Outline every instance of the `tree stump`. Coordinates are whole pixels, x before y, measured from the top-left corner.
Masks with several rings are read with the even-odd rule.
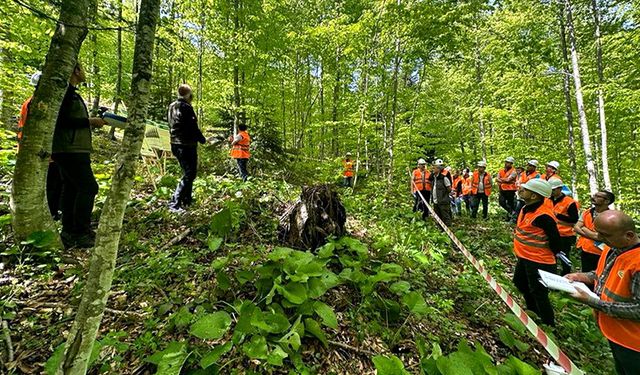
[[[285,212],[280,218],[279,233],[280,240],[285,244],[292,247],[314,250],[325,243],[328,236],[335,236],[339,237],[345,234],[346,211],[339,198],[338,193],[327,185],[318,185],[309,187],[304,187],[299,199],[289,205]]]

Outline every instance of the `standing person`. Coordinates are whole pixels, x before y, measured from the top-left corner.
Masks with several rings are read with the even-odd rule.
[[[555,325],[554,312],[548,296],[548,289],[539,282],[538,270],[556,273],[556,254],[560,254],[562,250],[560,236],[551,205],[545,204],[545,199],[551,196],[552,189],[548,182],[540,179],[533,179],[521,186],[519,193],[525,204],[518,217],[514,238],[514,251],[517,258],[517,262],[513,278],[514,284],[523,295],[528,309],[536,313],[544,323],[551,326]]]
[[[610,205],[615,202],[615,194],[602,190],[591,197],[592,207],[585,211],[574,227],[574,231],[581,237],[577,240],[577,247],[581,252],[582,272],[589,272],[595,270],[602,253],[603,244],[603,240],[595,230],[594,221],[600,214],[608,210]]]
[[[55,221],[60,220],[60,209],[63,183],[61,173],[59,167],[50,157],[47,174],[46,187],[47,203],[52,217]],[[29,109],[33,96],[31,96],[23,103],[18,121],[17,131],[18,153],[20,150],[20,142],[22,141],[23,133],[23,128],[26,123]],[[41,76],[41,72],[37,72],[32,75],[30,82],[31,85],[37,88]]]
[[[251,139],[247,131],[247,127],[245,124],[241,124],[238,126],[239,132],[235,137],[230,137],[229,141],[230,140],[232,148],[230,154],[232,158],[236,159],[238,167],[239,172],[243,180],[246,181],[249,176],[247,168],[248,161],[250,157],[250,150]]]
[[[432,185],[430,180],[431,174],[426,168],[426,161],[422,158],[418,160],[418,166],[412,173],[411,191],[414,197],[414,201],[413,212],[422,211],[422,218],[425,219],[430,214],[421,197],[429,203],[431,199],[431,195]]]
[[[464,168],[462,176],[462,195],[460,198],[465,204],[465,208],[468,216],[470,216],[472,211],[471,208],[471,202],[472,182],[472,178],[470,174],[470,170],[468,168]]]
[[[90,226],[95,197],[98,192],[98,185],[95,179],[91,166],[92,139],[91,128],[100,128],[106,123],[100,118],[89,118],[87,108],[82,98],[77,91],[77,86],[86,80],[86,74],[81,64],[77,63],[72,74],[56,121],[52,144],[52,158],[59,168],[63,186],[61,202],[62,220],[62,229],[61,238],[66,248],[74,247],[85,248],[93,247],[95,243],[95,235]]]
[[[472,193],[471,206],[472,210],[471,217],[476,219],[480,203],[482,201],[483,208],[482,215],[484,219],[488,219],[488,199],[491,193],[492,187],[492,180],[490,174],[486,172],[486,161],[479,161],[477,164],[477,169],[473,172],[472,181],[472,186],[471,195]]]
[[[541,174],[537,170],[539,163],[537,160],[533,159],[528,162],[528,163],[524,172],[519,175],[517,182],[518,188],[523,185],[527,182],[532,179],[540,178]],[[520,211],[524,205],[524,201],[519,197],[519,193],[517,193],[517,197],[516,206],[515,212],[512,218],[512,223],[516,224],[515,223],[520,212]]]
[[[343,161],[343,186],[347,187],[351,187],[353,178],[354,163],[351,159],[352,154],[350,153],[352,152],[347,152]]]
[[[434,211],[446,226],[450,226],[452,221],[451,202],[450,197],[452,182],[450,172],[445,171],[444,162],[438,158],[433,165],[433,172],[430,178],[432,185],[432,196]]]
[[[549,181],[552,179],[561,179],[557,172],[559,168],[559,162],[555,161],[551,161],[546,164],[546,172],[544,176],[542,177],[546,180]]]
[[[177,186],[169,205],[169,209],[173,212],[183,212],[185,208],[192,204],[192,195],[193,183],[196,177],[198,164],[197,143],[205,144],[206,140],[198,126],[197,116],[191,104],[193,99],[192,89],[187,84],[181,84],[178,89],[178,96],[177,100],[170,104],[168,111],[168,121],[170,126],[171,148],[173,155],[177,158],[183,173],[183,177]]]
[[[556,219],[563,251],[569,258],[571,249],[576,243],[576,236],[573,229],[579,218],[578,207],[578,203],[572,198],[562,193],[563,184],[561,180],[553,178],[549,182],[552,189],[552,195],[550,199],[553,205],[553,211]],[[571,265],[565,261],[561,261],[561,275],[565,275],[571,272]]]
[[[460,216],[462,215],[462,191],[463,179],[461,175],[460,170],[455,170],[452,176],[452,180],[453,180],[451,196],[452,198],[452,207],[454,210],[454,214]]]
[[[609,247],[605,249],[594,272],[569,274],[565,276],[569,280],[581,282],[594,287],[594,292],[600,299],[595,298],[580,290],[573,297],[594,309],[598,325],[603,335],[608,339],[614,359],[617,375],[635,375],[640,374],[640,241],[633,219],[620,211],[611,210],[602,213],[595,220],[595,228],[600,236]]]
[[[506,157],[504,168],[500,170],[496,179],[499,187],[499,204],[506,212],[505,221],[509,222],[511,220],[516,208],[515,200],[515,196],[517,189],[516,185],[517,173],[513,166],[515,161],[513,157]]]

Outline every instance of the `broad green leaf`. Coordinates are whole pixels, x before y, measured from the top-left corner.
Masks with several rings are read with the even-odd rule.
[[[328,305],[318,301],[314,303],[314,310],[322,320],[323,324],[331,328],[336,329],[338,328],[337,318],[333,309]]]
[[[202,368],[206,368],[210,366],[219,360],[219,358],[231,350],[233,346],[232,342],[226,342],[225,344],[214,347],[209,353],[202,357],[199,363]]]
[[[291,282],[286,285],[282,286],[281,285],[278,289],[283,296],[290,302],[297,305],[302,303],[307,300],[307,292],[306,287],[304,284],[293,282]]]
[[[329,242],[318,249],[317,256],[320,258],[329,258],[332,256],[335,249],[335,243],[331,242]]]
[[[219,311],[214,313],[205,315],[201,317],[191,326],[190,333],[198,338],[206,340],[217,340],[224,336],[230,326],[232,320],[229,314],[223,311]]]
[[[422,316],[428,312],[428,307],[424,299],[420,293],[414,291],[407,294],[402,297],[403,302],[409,309],[413,313],[419,316]]]
[[[304,322],[306,331],[318,339],[324,346],[326,349],[328,346],[328,342],[326,336],[319,323],[313,319],[307,318]]]
[[[227,236],[230,232],[232,228],[232,220],[231,209],[225,208],[213,215],[211,219],[210,226],[210,234],[219,237],[223,237]]]
[[[215,251],[219,249],[222,244],[223,240],[223,238],[219,237],[209,237],[207,243],[208,247],[210,251]]]
[[[539,375],[540,371],[528,364],[522,361],[515,357],[510,356],[505,363],[511,365],[516,371],[517,375]]]
[[[404,368],[403,363],[395,356],[390,357],[378,355],[373,357],[373,362],[377,371],[377,375],[405,375],[409,374]]]
[[[261,335],[254,335],[249,342],[245,343],[242,348],[244,353],[250,358],[255,359],[267,359],[268,350],[266,338]]]
[[[268,363],[275,366],[282,366],[283,364],[283,360],[288,357],[288,354],[282,349],[280,345],[274,345],[273,349],[272,349],[268,355],[267,360]]]
[[[56,239],[58,235],[52,231],[38,231],[30,233],[25,242],[21,242],[24,244],[28,244],[33,246],[37,248],[47,248],[52,246],[56,243]]]
[[[186,351],[186,343],[171,342],[166,349],[153,355],[145,360],[157,365],[157,370],[156,374],[165,375],[179,375],[186,360],[189,355]]]
[[[256,327],[266,332],[271,333],[281,333],[286,331],[291,325],[288,320],[286,316],[280,313],[274,312],[261,312],[258,310],[256,310],[253,315],[251,319],[251,324]]]
[[[399,295],[403,295],[407,293],[410,289],[411,287],[409,282],[405,281],[398,281],[390,285],[390,290]]]

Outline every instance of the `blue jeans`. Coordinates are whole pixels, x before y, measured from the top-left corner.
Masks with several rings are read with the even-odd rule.
[[[243,181],[246,181],[249,175],[247,170],[248,158],[238,158],[237,161],[238,169],[240,174]]]

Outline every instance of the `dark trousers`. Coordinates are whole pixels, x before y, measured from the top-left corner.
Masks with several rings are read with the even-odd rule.
[[[71,234],[86,234],[90,232],[91,216],[94,204],[95,197],[98,192],[98,185],[93,174],[89,153],[58,153],[53,155],[53,160],[58,166],[62,179],[62,196],[61,200],[62,222],[62,231]]]
[[[516,191],[502,190],[499,195],[499,203],[502,208],[506,211],[507,215],[507,220],[511,220],[513,212],[514,212],[516,207],[515,200],[515,195]]]
[[[597,267],[600,257],[600,255],[598,255],[581,251],[582,272],[588,272],[595,271]]]
[[[246,181],[249,175],[247,168],[248,160],[250,159],[246,158],[238,158],[237,161],[238,169],[240,174],[243,181]]]
[[[562,250],[568,258],[570,258],[570,253],[572,249],[576,242],[576,236],[570,236],[566,237],[560,237],[560,241]],[[563,262],[560,262],[561,268],[561,275],[563,276],[571,272],[571,267]]]
[[[640,352],[635,351],[617,344],[611,341],[609,342],[614,360],[617,374],[620,375],[636,375],[640,374]]]
[[[184,145],[172,144],[171,149],[173,154],[177,159],[183,172],[183,177],[177,186],[169,206],[175,209],[187,206],[192,203],[192,198],[193,182],[196,178],[198,161],[197,154],[197,145]]]
[[[352,182],[353,178],[352,176],[344,176],[343,179],[343,186],[347,187],[351,187],[352,186]]]
[[[425,190],[416,191],[414,197],[414,201],[413,212],[422,211],[422,217],[423,219],[429,216],[429,212],[422,199],[421,194],[427,202],[430,202],[431,196],[431,191]]]
[[[556,264],[543,264],[535,262],[522,258],[518,258],[513,278],[514,284],[523,295],[528,309],[534,312],[541,318],[542,322],[550,326],[554,326],[554,312],[548,294],[548,289],[539,282],[539,277],[538,270],[542,270],[556,274]]]
[[[46,186],[46,191],[48,206],[51,214],[55,221],[60,219],[60,210],[62,197],[63,185],[63,181],[60,169],[54,161],[50,161],[48,168]]]
[[[524,205],[525,202],[523,200],[517,199],[516,200],[516,204],[514,214],[512,218],[512,220],[514,223],[516,222],[521,210]]]
[[[442,203],[434,204],[433,207],[435,212],[445,224],[445,225],[450,226],[452,222],[452,214],[451,207],[450,203],[446,202],[448,203]]]
[[[472,218],[476,218],[479,208],[479,207],[481,201],[483,206],[482,215],[485,220],[488,218],[488,197],[485,193],[480,193],[472,196],[471,201],[471,206],[472,210],[471,215]]]

